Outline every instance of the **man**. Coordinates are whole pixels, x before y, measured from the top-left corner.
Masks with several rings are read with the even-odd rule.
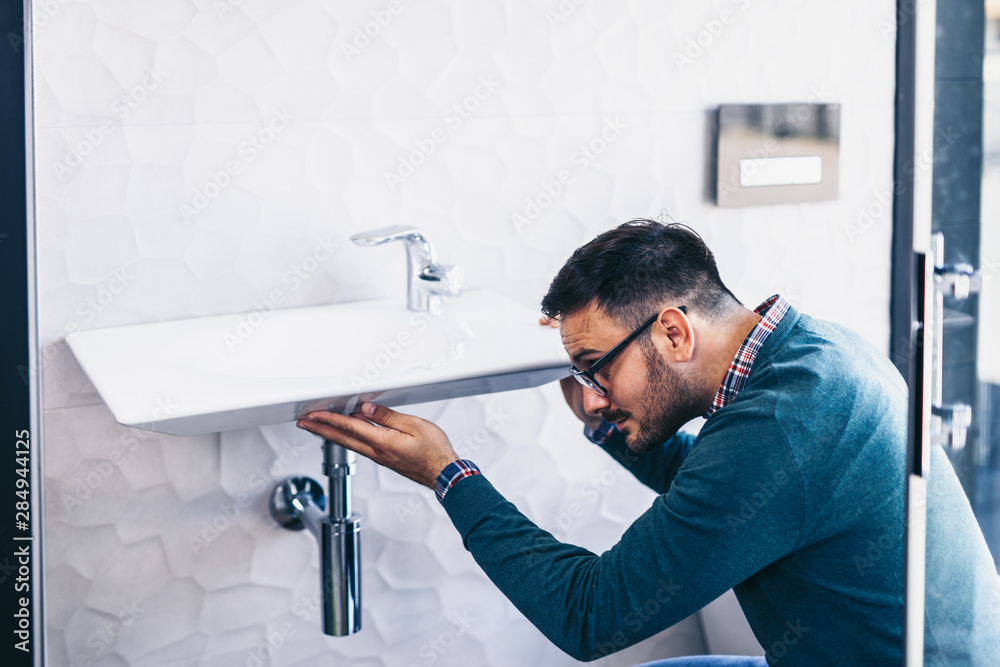
[[[770,665],[889,665],[901,663],[902,583],[907,389],[892,364],[856,334],[800,313],[776,295],[751,312],[722,284],[711,252],[690,228],[638,219],[603,234],[576,251],[556,277],[542,303],[543,314],[558,322],[576,383],[562,381],[567,401],[585,425],[585,434],[660,495],[614,547],[600,556],[558,541],[522,515],[494,489],[472,462],[459,460],[443,431],[429,422],[366,402],[355,416],[315,412],[298,426],[341,444],[435,490],[466,545],[491,580],[550,640],[576,659],[591,660],[636,643],[687,617],[732,587]],[[993,664],[1000,654],[1000,612],[993,614],[988,600],[1000,601],[1000,583],[968,502],[940,448],[934,449],[928,496],[929,574],[939,567],[967,589],[927,599],[927,655],[948,657],[948,664]],[[676,433],[685,422],[702,415],[708,417],[697,437]],[[764,658],[735,658],[721,664],[764,665]],[[684,659],[663,664],[708,664]],[[948,505],[946,518],[934,501]]]

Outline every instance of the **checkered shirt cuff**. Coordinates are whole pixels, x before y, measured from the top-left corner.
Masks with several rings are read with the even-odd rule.
[[[448,490],[459,480],[465,477],[482,474],[480,470],[472,461],[466,460],[457,460],[446,466],[438,476],[435,486],[435,492],[439,501],[443,502],[443,499]]]

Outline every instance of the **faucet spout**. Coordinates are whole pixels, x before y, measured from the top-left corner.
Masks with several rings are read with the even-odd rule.
[[[354,473],[355,455],[332,442],[324,440],[324,469],[329,478],[330,514],[324,514],[327,504],[321,485],[308,477],[289,477],[277,485],[271,495],[270,508],[272,517],[285,528],[293,530],[308,529],[318,541],[320,548],[320,589],[322,597],[322,624],[324,633],[330,636],[346,636],[361,630],[361,517],[352,511],[350,477]]]
[[[376,246],[395,241],[403,241],[407,252],[407,309],[418,312],[425,312],[431,309],[431,304],[434,298],[444,296],[458,296],[465,283],[465,277],[460,268],[440,264],[436,259],[433,247],[423,232],[419,228],[403,225],[395,225],[352,235],[351,239],[355,244],[367,247]]]

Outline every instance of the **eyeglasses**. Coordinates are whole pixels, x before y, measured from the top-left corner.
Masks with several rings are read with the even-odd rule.
[[[573,377],[584,386],[596,392],[601,396],[607,396],[607,391],[596,379],[596,374],[619,354],[623,351],[626,346],[654,322],[659,318],[659,312],[651,317],[607,352],[586,370],[582,371],[574,366],[569,367]],[[678,310],[686,314],[686,306],[679,306]]]

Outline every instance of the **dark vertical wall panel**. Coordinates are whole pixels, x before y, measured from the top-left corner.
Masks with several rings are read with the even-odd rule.
[[[17,504],[41,489],[17,487],[18,470],[36,463],[28,458],[29,452],[18,445],[18,440],[26,442],[30,425],[29,380],[27,206],[25,107],[25,58],[23,38],[24,12],[21,1],[0,1],[0,289],[0,449],[5,455],[0,458],[0,619],[0,628],[6,643],[2,652],[4,665],[31,665],[33,651],[21,651],[17,647],[33,649],[36,641],[34,619],[38,611],[31,602],[34,583],[21,566],[31,566],[32,559],[22,557],[25,552],[33,553],[38,546],[36,542],[24,539],[41,526],[34,515],[19,516]],[[22,620],[26,614],[29,618],[27,631]]]

